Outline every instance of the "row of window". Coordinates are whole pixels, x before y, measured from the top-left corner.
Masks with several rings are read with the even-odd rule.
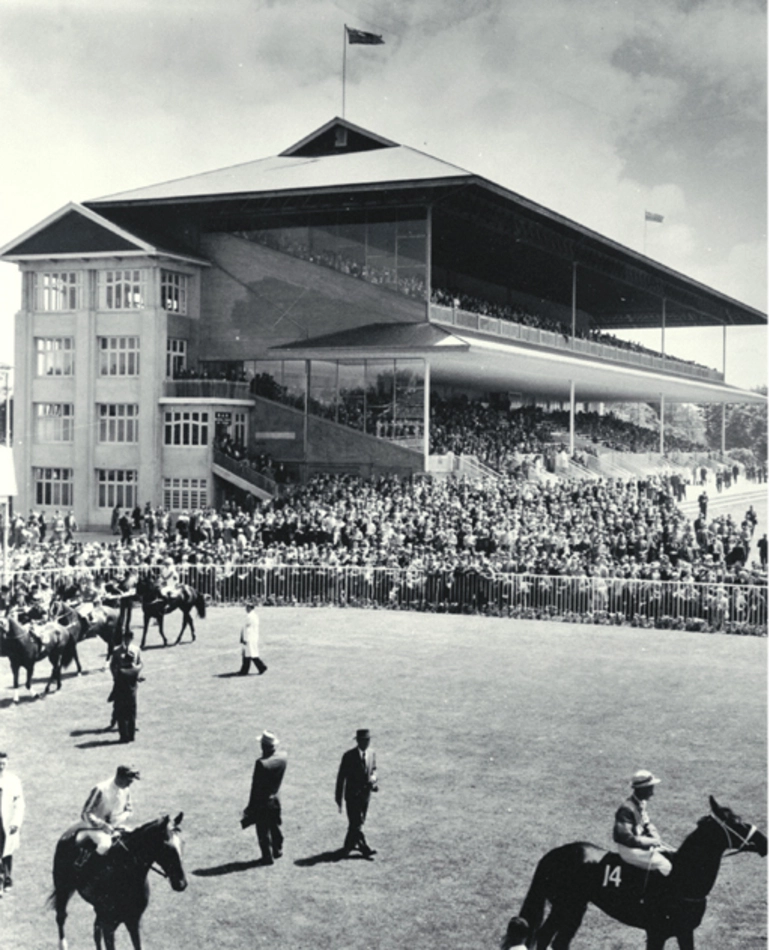
[[[132,310],[143,309],[150,304],[148,290],[150,270],[140,269],[97,270],[97,305],[99,310]],[[34,273],[34,310],[50,312],[74,311],[84,309],[86,270],[76,271]],[[161,293],[160,306],[166,311],[185,315],[188,311],[189,275],[161,269]]]
[[[137,377],[140,372],[139,336],[109,336],[97,338],[99,376]],[[75,342],[73,337],[37,337],[35,341],[36,376],[73,376],[75,371]],[[166,350],[166,377],[173,378],[187,367],[187,339],[168,338]]]
[[[139,503],[138,480],[136,470],[114,469],[96,469],[96,507],[103,509],[123,508],[132,509]],[[32,471],[36,506],[68,508],[73,507],[74,491],[73,469],[69,468],[53,467],[35,467]],[[166,509],[178,511],[182,509],[203,508],[208,505],[208,481],[204,478],[164,478],[163,483],[163,504]]]
[[[98,429],[98,443],[133,444],[138,443],[138,404],[114,403],[97,405]],[[164,446],[206,446],[209,441],[209,411],[189,410],[169,410],[164,413]],[[75,420],[73,403],[35,403],[34,408],[34,438],[37,443],[68,443],[74,441]],[[235,412],[230,414],[230,421],[224,428],[235,442],[246,443],[246,412]],[[217,423],[218,429],[223,424]]]

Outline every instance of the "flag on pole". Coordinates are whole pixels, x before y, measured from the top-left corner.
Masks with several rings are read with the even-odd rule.
[[[384,44],[385,42],[381,35],[363,31],[352,28],[346,26],[347,36],[349,44],[378,45]]]
[[[645,211],[645,221],[649,221],[659,223],[663,223],[665,217],[656,213]]]

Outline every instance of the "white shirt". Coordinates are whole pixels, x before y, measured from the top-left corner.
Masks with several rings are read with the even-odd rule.
[[[97,829],[103,829],[105,825],[115,828],[124,827],[133,812],[130,792],[129,788],[120,788],[112,778],[104,781],[96,785],[92,790],[84,806],[81,818],[90,826]]]

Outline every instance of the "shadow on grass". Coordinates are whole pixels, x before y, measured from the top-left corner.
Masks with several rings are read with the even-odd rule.
[[[336,863],[342,860],[348,860],[365,859],[363,855],[346,852],[343,847],[334,851],[326,851],[306,858],[300,859],[294,862],[295,866],[302,867],[311,867],[323,863]]]
[[[81,737],[85,735],[109,733],[113,730],[109,727],[99,727],[97,728],[72,730],[69,735],[72,737]]]
[[[75,747],[79,749],[85,749],[101,747],[122,744],[120,739],[116,734],[115,738],[98,740],[92,740],[77,744]]]
[[[214,674],[215,678],[229,678],[238,677],[242,675],[237,671],[232,671],[234,672],[229,672],[217,674]]]
[[[3,709],[13,705],[19,705],[36,702],[38,698],[42,698],[37,694],[32,694],[28,693],[20,686],[20,694],[18,703],[15,703],[12,697],[0,700],[0,709]]]
[[[263,866],[260,859],[256,859],[249,861],[236,861],[208,868],[204,868],[194,869],[191,873],[196,876],[203,877],[215,877],[244,871]]]

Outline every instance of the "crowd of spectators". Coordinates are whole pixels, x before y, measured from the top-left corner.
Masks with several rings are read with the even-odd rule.
[[[355,278],[399,292],[419,300],[425,300],[426,288],[424,277],[414,274],[405,273],[404,268],[377,267],[370,262],[363,262],[360,258],[348,256],[330,248],[325,249],[313,248],[308,243],[298,240],[279,230],[245,231],[241,235],[247,239],[306,261],[326,267]]]
[[[471,294],[444,288],[431,288],[431,303],[462,310],[552,332],[561,335],[568,343],[571,335],[571,325],[532,312],[515,305],[495,302]],[[631,352],[662,358],[663,354],[633,341],[628,341],[594,327],[584,328],[579,325],[576,329],[576,337]],[[702,364],[666,354],[665,359],[680,364],[706,369]]]
[[[283,484],[289,480],[288,470],[282,461],[277,461],[268,453],[251,451],[244,444],[225,433],[216,438],[213,447],[238,464],[247,478],[249,473],[256,473],[264,476],[279,484]]]
[[[747,520],[738,525],[727,514],[691,522],[676,503],[678,492],[668,474],[628,480],[611,479],[589,482],[566,479],[543,484],[508,475],[482,483],[451,479],[384,477],[374,480],[329,475],[316,477],[307,485],[289,485],[282,496],[256,503],[251,512],[229,506],[182,512],[176,515],[150,505],[119,516],[132,527],[113,542],[80,543],[76,538],[31,537],[24,518],[14,520],[10,558],[14,570],[40,570],[57,567],[107,567],[116,563],[156,564],[168,556],[183,565],[215,565],[231,571],[242,565],[273,566],[290,565],[381,567],[419,571],[458,571],[713,582],[766,583],[766,575],[749,563],[754,525]]]

